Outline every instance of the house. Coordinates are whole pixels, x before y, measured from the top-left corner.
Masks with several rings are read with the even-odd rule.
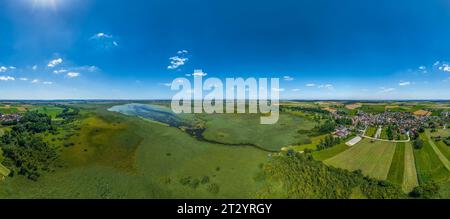
[[[14,114],[0,114],[0,123],[4,123],[15,122],[19,121],[22,117],[20,114],[16,114],[12,113]]]
[[[338,137],[345,137],[349,135],[350,133],[348,129],[344,126],[340,125],[333,134]]]

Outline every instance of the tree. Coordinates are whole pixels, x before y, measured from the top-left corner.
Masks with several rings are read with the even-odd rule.
[[[32,180],[37,180],[42,171],[50,171],[57,157],[56,149],[47,144],[38,134],[41,133],[55,129],[54,128],[51,123],[51,119],[48,115],[35,112],[27,112],[19,121],[16,125],[12,127],[10,131],[5,132],[1,138],[1,142],[0,146],[4,153],[5,162],[12,171],[25,176]]]
[[[414,141],[413,145],[415,149],[422,149],[424,144],[423,140],[419,138],[418,138]]]
[[[424,133],[425,130],[424,127],[419,127],[418,130],[419,133]]]
[[[422,185],[415,187],[411,193],[410,194],[411,197],[419,198],[423,198],[428,199],[437,197],[437,196],[439,193],[440,188],[438,184],[437,183],[433,181],[430,181]]]

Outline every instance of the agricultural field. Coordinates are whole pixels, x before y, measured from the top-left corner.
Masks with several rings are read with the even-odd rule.
[[[51,106],[52,105],[48,106],[41,106],[35,107],[30,110],[35,111],[37,112],[46,114],[50,116],[54,119],[56,119],[57,115],[61,113],[63,110],[63,108],[55,106]]]
[[[366,136],[370,137],[374,137],[378,128],[376,127],[371,126],[369,127],[368,127],[365,133]]]
[[[339,154],[324,161],[325,163],[333,166],[350,170],[361,170],[365,174],[369,176],[373,177],[377,179],[383,180],[387,179],[389,171],[396,149],[396,145],[393,143],[388,143],[379,141],[371,142],[370,140],[364,139],[363,141]]]
[[[316,160],[323,161],[331,158],[345,151],[350,148],[350,147],[345,144],[345,142],[344,142],[340,144],[324,150],[318,151],[314,151],[312,154],[312,155]]]
[[[4,114],[19,113],[27,111],[31,107],[28,105],[18,105],[4,104],[0,104],[0,114]]]
[[[431,180],[440,181],[446,180],[448,177],[450,172],[446,168],[439,158],[436,154],[429,142],[425,134],[421,134],[420,137],[423,141],[424,145],[422,149],[414,149],[414,154],[419,182],[423,183],[427,182]]]
[[[413,149],[411,143],[404,143],[404,165],[403,180],[402,187],[405,192],[408,192],[413,190],[413,188],[419,185],[417,174]]]
[[[319,135],[321,136],[316,136],[309,138],[311,139],[311,143],[301,145],[293,146],[288,147],[291,148],[297,151],[304,151],[305,149],[309,149],[313,150],[317,148],[317,146],[320,142],[321,140],[326,139],[324,138],[328,135]]]
[[[385,111],[385,109],[386,105],[382,104],[364,104],[357,110],[365,111],[363,112],[370,113],[381,113]]]
[[[401,185],[403,184],[404,177],[405,161],[405,143],[397,143],[395,149],[394,157],[393,158],[389,171],[387,179],[388,181]]]
[[[380,137],[378,138],[383,139],[388,139],[388,135],[387,132],[388,128],[387,127],[383,127],[381,133]]]
[[[426,139],[431,147],[434,151],[438,157],[439,159],[445,167],[449,172],[450,174],[450,162],[447,158],[446,153],[447,155],[447,151],[445,149],[444,153],[437,147],[435,143],[430,137],[427,130],[426,134],[427,139]]]

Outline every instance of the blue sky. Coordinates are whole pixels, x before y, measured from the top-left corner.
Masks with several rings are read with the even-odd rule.
[[[113,99],[151,99],[170,98],[174,93],[166,85],[176,78],[193,73],[194,69],[201,69],[210,77],[281,77],[282,99],[450,99],[450,4],[450,0],[420,1],[402,1],[314,0],[243,1],[231,0],[162,0],[156,1],[120,0],[0,0],[0,99],[62,99],[66,98]]]

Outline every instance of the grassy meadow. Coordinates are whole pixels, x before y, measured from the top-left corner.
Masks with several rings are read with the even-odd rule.
[[[331,158],[345,151],[351,147],[347,146],[344,142],[342,143],[337,145],[320,151],[314,151],[312,154],[312,155],[316,160],[323,161]]]
[[[393,143],[389,143],[378,141],[372,142],[368,139],[364,139],[358,144],[339,154],[324,161],[327,164],[337,167],[350,170],[361,170],[365,174],[372,177],[377,179],[384,180],[388,177],[389,169],[391,165],[396,149],[396,145]]]
[[[101,110],[87,112],[81,122],[78,132],[69,140],[75,144],[71,147],[63,148],[60,160],[61,166],[55,172],[43,174],[36,183],[21,176],[10,177],[0,183],[0,198],[219,198],[251,198],[258,189],[258,177],[262,164],[266,161],[268,153],[252,147],[230,146],[199,141],[179,129],[145,121],[141,119]]]
[[[407,192],[411,191],[415,187],[419,185],[416,168],[414,155],[413,148],[411,143],[405,143],[404,148],[404,166],[403,181],[402,186],[403,190]]]
[[[397,143],[395,149],[394,157],[393,158],[389,171],[387,179],[388,181],[401,185],[403,184],[404,177],[405,161],[405,143]]]
[[[242,145],[251,144],[272,151],[278,151],[284,146],[310,143],[309,137],[305,134],[300,134],[299,130],[307,131],[313,129],[316,123],[305,118],[286,114],[281,114],[278,123],[271,125],[264,125],[260,124],[260,114],[216,114],[212,115],[206,115],[202,118],[206,121],[205,127],[206,129],[202,136],[209,140],[226,144]]]
[[[425,132],[419,136],[424,141],[424,145],[422,149],[414,149],[414,154],[419,182],[424,183],[430,180],[440,181],[447,180],[449,172],[445,167],[436,154],[429,142],[427,138]]]

